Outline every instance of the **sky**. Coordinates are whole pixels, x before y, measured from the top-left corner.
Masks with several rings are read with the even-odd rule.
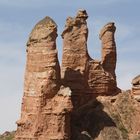
[[[0,133],[7,131],[15,130],[16,126],[15,122],[20,118],[21,101],[23,94],[24,73],[25,69],[26,59],[26,43],[28,39],[30,33],[35,24],[40,20],[46,16],[50,16],[53,20],[54,19],[58,26],[58,32],[57,45],[59,56],[59,60],[61,60],[62,54],[62,43],[61,34],[64,28],[66,18],[69,16],[75,16],[79,8],[80,9],[86,9],[89,16],[88,21],[89,34],[88,43],[88,50],[91,57],[95,59],[101,59],[101,43],[99,39],[99,34],[100,30],[106,23],[111,21],[115,22],[117,28],[115,36],[116,40],[117,50],[118,55],[117,58],[117,65],[116,70],[118,86],[119,87],[124,90],[131,88],[131,83],[132,79],[140,73],[140,64],[139,66],[140,58],[140,7],[140,0],[68,0],[4,0],[0,0]]]

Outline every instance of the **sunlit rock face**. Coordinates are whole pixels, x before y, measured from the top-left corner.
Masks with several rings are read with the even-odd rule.
[[[134,98],[135,99],[138,101],[140,101],[140,75],[136,76],[132,81],[132,95]]]
[[[99,34],[102,44],[102,58],[101,62],[103,66],[103,68],[107,71],[111,73],[114,78],[116,77],[115,73],[116,63],[116,45],[114,35],[116,28],[113,22],[109,22],[111,23],[106,24],[102,29],[100,32],[100,36]]]
[[[102,57],[101,61],[97,60],[91,58],[88,53],[87,46],[88,29],[86,19],[87,21],[88,16],[85,10],[79,10],[76,16],[77,17],[71,18],[73,17],[68,17],[66,21],[65,28],[62,34],[63,42],[63,52],[62,63],[61,72],[62,80],[63,84],[70,87],[72,91],[72,97],[74,105],[74,106],[78,106],[85,103],[86,102],[91,99],[91,97],[98,95],[111,95],[116,93],[117,91],[116,77],[115,73],[116,63],[116,48],[115,44],[114,35],[116,27],[115,27],[114,23],[109,23],[103,27],[100,34],[100,38],[102,41]]]
[[[133,139],[135,135],[140,133],[139,124],[140,126],[140,108],[138,102],[131,97],[130,91],[121,93],[121,91],[117,86],[115,70],[117,57],[115,40],[114,36],[116,28],[114,23],[110,22],[102,28],[99,36],[102,45],[101,49],[102,53],[101,60],[95,60],[89,56],[87,46],[88,32],[87,21],[88,15],[85,10],[79,10],[76,16],[67,18],[64,30],[62,34],[63,42],[63,50],[62,63],[61,67],[58,60],[56,44],[57,32],[57,25],[50,17],[46,17],[34,26],[27,43],[27,58],[24,83],[24,92],[22,100],[21,116],[17,123],[17,130],[15,136],[15,140],[89,140],[93,139],[98,140],[124,140]],[[135,95],[137,86],[139,89],[139,78],[133,79],[133,83],[132,93]],[[138,138],[138,134],[136,138]]]
[[[30,139],[34,140],[38,139],[43,140],[64,139],[69,137],[69,123],[69,113],[72,107],[71,100],[71,90],[64,87],[60,87],[61,83],[60,76],[60,68],[57,55],[56,43],[57,31],[57,25],[50,17],[46,17],[37,24],[32,31],[30,35],[29,39],[27,43],[27,59],[25,75],[24,89],[24,93],[22,101],[21,117],[19,121],[16,122],[18,126],[15,138],[17,140]]]

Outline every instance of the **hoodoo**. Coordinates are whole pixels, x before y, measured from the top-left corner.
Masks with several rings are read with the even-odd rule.
[[[102,42],[102,58],[101,62],[103,66],[104,69],[112,74],[113,77],[116,78],[115,70],[116,66],[116,45],[114,35],[116,28],[113,22],[106,24],[103,28],[100,33],[100,38]]]
[[[27,44],[27,61],[25,75],[24,94],[23,98],[22,103],[21,117],[19,121],[17,121],[18,128],[17,130],[15,139],[18,140],[28,139],[37,140],[37,139],[44,140],[65,139],[69,136],[69,131],[67,126],[69,122],[69,117],[68,115],[72,107],[70,98],[71,94],[70,88],[60,87],[61,82],[60,77],[60,68],[57,56],[56,42],[57,32],[57,25],[50,17],[46,17],[37,24],[32,31],[30,35],[29,40]]]
[[[136,76],[132,81],[132,96],[138,101],[140,101],[140,75]]]
[[[117,86],[115,70],[116,66],[117,56],[115,38],[114,36],[116,28],[113,22],[106,24],[102,29],[99,36],[102,44],[102,53],[101,60],[96,60],[90,57],[88,53],[87,46],[88,33],[87,20],[88,16],[86,10],[79,10],[76,16],[67,18],[65,28],[62,34],[63,42],[63,47],[62,66],[60,67],[57,55],[56,41],[57,35],[57,25],[50,17],[46,17],[38,23],[36,24],[31,33],[27,45],[27,58],[24,83],[24,93],[22,101],[21,116],[17,123],[17,129],[15,137],[15,140],[129,140],[133,140],[136,135],[140,133],[140,121],[135,121],[140,119],[140,104],[130,96],[139,97],[140,85],[140,76],[136,77],[133,81],[133,87],[131,93],[133,94],[128,94],[128,91],[123,94]]]

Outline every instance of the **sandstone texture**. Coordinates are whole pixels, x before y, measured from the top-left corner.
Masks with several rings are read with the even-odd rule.
[[[69,17],[66,21],[65,29],[64,30],[62,34],[63,40],[63,50],[62,65],[61,69],[62,81],[63,85],[70,87],[72,91],[72,95],[73,101],[74,106],[78,106],[83,104],[89,100],[90,100],[92,96],[101,95],[110,95],[114,94],[118,92],[118,88],[117,88],[115,72],[116,60],[116,51],[114,37],[115,28],[114,23],[110,23],[103,27],[102,32],[104,31],[104,33],[102,33],[103,42],[102,55],[102,61],[99,61],[91,58],[88,53],[87,49],[87,45],[88,29],[86,20],[88,16],[85,10],[79,10],[75,18]],[[107,64],[110,63],[110,65]]]
[[[132,81],[132,95],[134,98],[135,99],[138,101],[140,101],[140,75],[136,76]]]
[[[99,37],[100,35],[100,38],[102,42],[102,58],[101,62],[103,66],[103,68],[107,71],[111,73],[114,78],[116,77],[115,73],[116,63],[116,47],[114,35],[116,28],[114,24],[115,23],[109,23],[105,25],[101,31]]]
[[[16,135],[15,140],[24,139],[31,139],[35,140],[38,139],[47,140],[51,140],[60,139],[58,140],[66,139],[69,135],[69,131],[67,125],[69,126],[69,115],[68,115],[71,110],[72,106],[71,101],[71,90],[64,87],[60,87],[61,82],[60,79],[60,68],[57,56],[56,42],[57,32],[57,26],[55,22],[50,18],[46,17],[38,23],[32,31],[29,38],[27,45],[27,61],[25,75],[24,91],[24,95],[22,101],[22,107],[21,118],[17,122],[18,127]]]
[[[13,140],[14,139],[15,131],[10,131],[12,132],[7,131],[2,134],[0,134],[0,140]]]
[[[133,140],[139,138],[140,130],[140,105],[133,97],[133,95],[137,94],[136,88],[140,86],[139,77],[135,78],[132,83],[133,83],[132,91],[122,92],[117,86],[115,70],[116,66],[117,56],[115,38],[114,36],[116,28],[114,23],[112,22],[107,23],[101,30],[99,36],[102,46],[101,50],[102,52],[101,60],[96,60],[91,58],[88,53],[87,45],[88,33],[87,21],[88,16],[86,10],[79,10],[76,16],[67,18],[64,30],[61,35],[63,39],[63,47],[62,66],[60,67],[57,55],[56,41],[57,35],[57,25],[50,17],[46,17],[38,23],[35,26],[30,35],[27,45],[27,58],[25,74],[24,89],[24,93],[22,101],[21,115],[20,120],[17,121],[17,130],[15,136],[15,140]]]

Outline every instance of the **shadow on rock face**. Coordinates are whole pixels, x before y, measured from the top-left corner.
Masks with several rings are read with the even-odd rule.
[[[85,72],[83,75],[80,71],[76,71],[69,68],[65,71],[64,81],[63,82],[64,86],[67,86],[71,88],[72,92],[72,97],[73,109],[71,117],[71,140],[94,140],[100,133],[105,127],[116,127],[116,125],[110,116],[103,110],[105,108],[104,107],[101,102],[98,101],[95,96],[94,96],[90,93],[89,95],[87,91],[90,91],[90,87],[88,86],[88,82],[86,76],[87,76]]]
[[[72,115],[72,121],[71,119],[72,127],[72,136],[71,140],[77,139],[78,140],[92,140],[96,138],[100,133],[100,131],[104,129],[104,127],[116,127],[116,125],[113,120],[109,117],[107,113],[103,111],[103,106],[100,102],[95,99],[93,99],[93,100],[82,106],[74,111]]]

